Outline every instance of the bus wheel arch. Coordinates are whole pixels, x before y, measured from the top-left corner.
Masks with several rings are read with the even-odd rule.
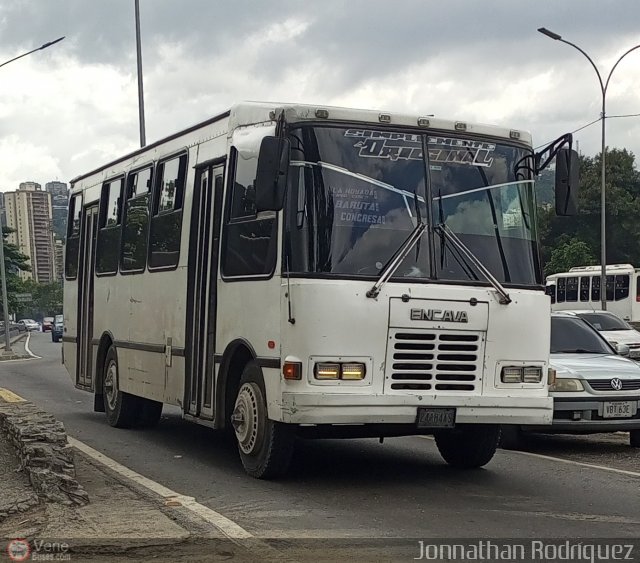
[[[252,346],[245,339],[238,339],[228,344],[222,358],[219,374],[216,383],[216,391],[215,395],[216,407],[215,411],[216,427],[221,428],[229,428],[230,416],[233,411],[237,393],[240,385],[240,380],[247,364],[255,359],[256,355]]]

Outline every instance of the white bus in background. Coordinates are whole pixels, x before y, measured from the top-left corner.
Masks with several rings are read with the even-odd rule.
[[[601,266],[582,266],[572,268],[567,272],[559,273],[551,275],[546,278],[547,294],[551,297],[552,311],[573,310],[601,310]],[[607,310],[613,313],[628,322],[640,324],[640,285],[639,281],[640,271],[629,264],[606,265],[606,290]]]
[[[186,419],[215,428],[233,427],[245,471],[260,479],[285,473],[298,437],[377,437],[433,433],[444,460],[456,466],[476,467],[487,463],[495,452],[501,424],[536,425],[552,422],[552,400],[548,394],[550,316],[538,256],[534,175],[555,156],[560,213],[571,213],[578,161],[566,135],[535,156],[526,132],[425,117],[362,110],[294,105],[243,103],[225,113],[127,155],[73,180],[66,252],[64,362],[77,387],[94,393],[94,410],[105,411],[110,424],[119,428],[157,423],[164,403],[180,406]]]

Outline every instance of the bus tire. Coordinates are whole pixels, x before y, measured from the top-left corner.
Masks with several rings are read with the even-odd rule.
[[[250,361],[243,370],[231,418],[231,425],[234,429],[240,457],[245,471],[253,477],[260,479],[268,479],[280,477],[287,473],[293,453],[295,441],[294,428],[289,425],[268,419],[265,388],[262,371],[258,365]]]
[[[521,427],[517,425],[504,425],[501,427],[500,440],[500,448],[507,450],[517,450],[521,448],[523,440],[522,431]]]
[[[482,467],[492,459],[496,451],[500,436],[500,427],[496,425],[462,425],[454,429],[436,432],[435,437],[436,444],[441,455],[446,462],[453,467],[469,469]]]
[[[636,448],[640,448],[640,430],[636,429],[637,430],[631,430],[629,434],[630,434],[630,446]]]
[[[118,385],[118,366],[116,348],[112,345],[108,350],[105,358],[103,374],[103,398],[105,411],[108,422],[111,426],[119,428],[130,428],[135,425],[138,414],[139,403],[138,398],[132,395],[121,391]]]
[[[145,429],[155,427],[160,422],[163,407],[163,403],[161,402],[149,399],[138,397],[138,413],[136,423],[136,427]]]

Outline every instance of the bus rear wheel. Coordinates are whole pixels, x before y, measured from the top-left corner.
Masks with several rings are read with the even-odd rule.
[[[243,371],[231,418],[231,424],[234,430],[243,467],[248,474],[258,479],[268,479],[283,476],[288,470],[294,449],[295,439],[294,429],[288,425],[268,419],[265,388],[261,368],[251,361]]]
[[[439,451],[444,460],[451,466],[461,468],[476,468],[486,465],[493,457],[497,449],[500,436],[500,427],[496,425],[462,425],[452,430],[440,431],[435,434],[435,440]]]
[[[119,389],[119,380],[117,356],[115,347],[111,346],[107,352],[104,365],[103,378],[103,396],[105,412],[110,426],[121,428],[130,428],[136,424],[138,416],[138,411],[139,405],[136,397],[130,394],[123,392]]]

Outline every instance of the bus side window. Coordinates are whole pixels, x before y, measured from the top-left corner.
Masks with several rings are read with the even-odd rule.
[[[598,276],[592,276],[592,280],[591,299],[593,301],[600,301],[600,277]]]
[[[551,300],[551,304],[555,304],[556,302],[556,286],[557,285],[553,284],[552,285],[548,285],[545,290],[545,293],[550,296]]]
[[[97,238],[96,263],[96,275],[116,275],[118,268],[118,252],[120,244],[122,208],[122,197],[125,178],[121,177],[104,183],[102,187]]]
[[[269,212],[256,214],[254,187],[257,163],[257,157],[241,157],[236,149],[232,147],[229,179],[227,186],[225,223],[223,231],[221,268],[223,277],[270,276],[275,268],[277,253],[277,214]]]
[[[578,299],[578,277],[568,277],[566,280],[566,302],[576,302]]]
[[[565,302],[566,298],[566,282],[565,278],[558,278],[557,281],[557,302],[560,303]]]
[[[606,278],[606,300],[609,301],[614,301],[614,292],[615,276],[611,275],[607,275]]]
[[[163,269],[176,267],[180,256],[180,252],[184,191],[186,182],[187,154],[182,154],[159,163],[157,170],[153,213],[151,218],[149,242],[149,255],[148,259],[149,269]]]
[[[589,301],[590,287],[590,276],[581,276],[580,279],[580,301],[583,302]]]
[[[65,279],[72,280],[77,278],[78,268],[78,262],[80,242],[80,222],[82,206],[82,194],[78,193],[70,200],[67,228],[67,238],[65,248]]]
[[[615,275],[615,301],[623,300],[629,297],[629,275]]]
[[[124,211],[120,264],[120,271],[130,273],[141,272],[145,270],[147,251],[147,239],[149,220],[149,201],[152,173],[152,168],[148,167],[128,174],[127,181],[127,198]]]

